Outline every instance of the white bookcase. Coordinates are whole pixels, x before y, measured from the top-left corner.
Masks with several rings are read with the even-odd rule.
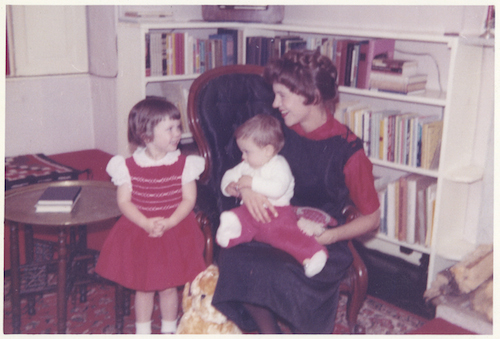
[[[374,109],[398,109],[425,114],[443,114],[443,130],[439,169],[431,170],[401,165],[372,158],[375,173],[393,178],[397,178],[407,173],[414,173],[437,178],[437,194],[431,247],[412,245],[380,235],[364,240],[366,246],[400,257],[417,265],[422,254],[429,254],[428,286],[434,280],[438,272],[460,260],[476,247],[479,207],[477,199],[483,177],[484,161],[478,161],[474,155],[475,149],[487,149],[485,138],[478,137],[478,121],[483,118],[479,113],[481,90],[493,92],[493,88],[481,88],[485,67],[493,71],[493,65],[483,65],[495,59],[487,56],[493,53],[493,43],[488,40],[431,34],[427,35],[398,32],[359,31],[351,29],[340,29],[306,26],[220,22],[118,22],[118,64],[119,70],[117,85],[119,153],[128,154],[126,131],[127,114],[132,106],[147,95],[159,94],[165,86],[174,85],[188,90],[191,83],[199,74],[152,77],[147,77],[145,69],[145,35],[152,30],[186,32],[193,37],[206,38],[221,28],[240,29],[243,33],[243,40],[250,36],[271,36],[292,34],[304,37],[313,36],[360,39],[377,38],[396,39],[395,58],[411,58],[419,61],[419,72],[428,74],[427,91],[421,95],[403,95],[339,86],[340,101],[359,100],[367,103]],[[406,254],[400,251],[401,245],[412,253]],[[182,138],[189,140],[191,134],[185,133]]]

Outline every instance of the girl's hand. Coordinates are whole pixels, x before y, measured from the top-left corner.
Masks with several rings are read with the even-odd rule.
[[[267,197],[248,188],[244,188],[240,190],[243,202],[246,206],[253,218],[258,221],[263,223],[271,221],[271,215],[277,218],[278,214],[276,210],[273,205],[271,205]]]
[[[148,218],[142,226],[144,230],[148,233],[150,237],[157,237],[158,232],[161,230],[157,225],[160,222],[165,219],[162,217],[155,217],[153,218]]]
[[[161,237],[164,233],[166,231],[172,228],[176,225],[170,218],[165,218],[167,219],[162,218],[162,220],[156,221],[155,224],[154,228],[154,232],[149,235],[152,237]]]
[[[228,195],[235,197],[240,197],[240,192],[238,186],[239,185],[235,182],[231,182],[226,188],[225,190]]]

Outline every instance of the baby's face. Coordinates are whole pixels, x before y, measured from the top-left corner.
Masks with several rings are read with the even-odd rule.
[[[274,148],[271,144],[260,148],[257,144],[255,144],[251,138],[241,138],[237,140],[237,144],[242,153],[242,157],[243,161],[247,162],[252,168],[256,169],[261,167],[269,161],[274,155]]]

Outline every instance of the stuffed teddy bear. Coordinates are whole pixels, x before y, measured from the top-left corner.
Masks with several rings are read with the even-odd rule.
[[[242,333],[238,327],[215,308],[212,305],[212,300],[219,274],[218,268],[214,265],[210,265],[206,270],[202,272],[195,278],[191,284],[187,283],[184,288],[183,293],[182,307],[184,313],[179,323],[177,330],[177,334],[240,334]]]
[[[300,229],[307,235],[312,236],[318,236],[322,234],[327,228],[337,226],[337,221],[325,212],[319,209],[311,207],[294,207],[294,210],[298,219],[297,224]]]

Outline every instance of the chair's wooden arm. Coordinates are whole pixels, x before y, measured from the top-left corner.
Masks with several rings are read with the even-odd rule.
[[[205,247],[204,256],[206,265],[208,266],[213,263],[213,238],[211,228],[211,224],[206,215],[201,212],[196,213],[196,218],[202,231],[204,235],[205,241]]]

